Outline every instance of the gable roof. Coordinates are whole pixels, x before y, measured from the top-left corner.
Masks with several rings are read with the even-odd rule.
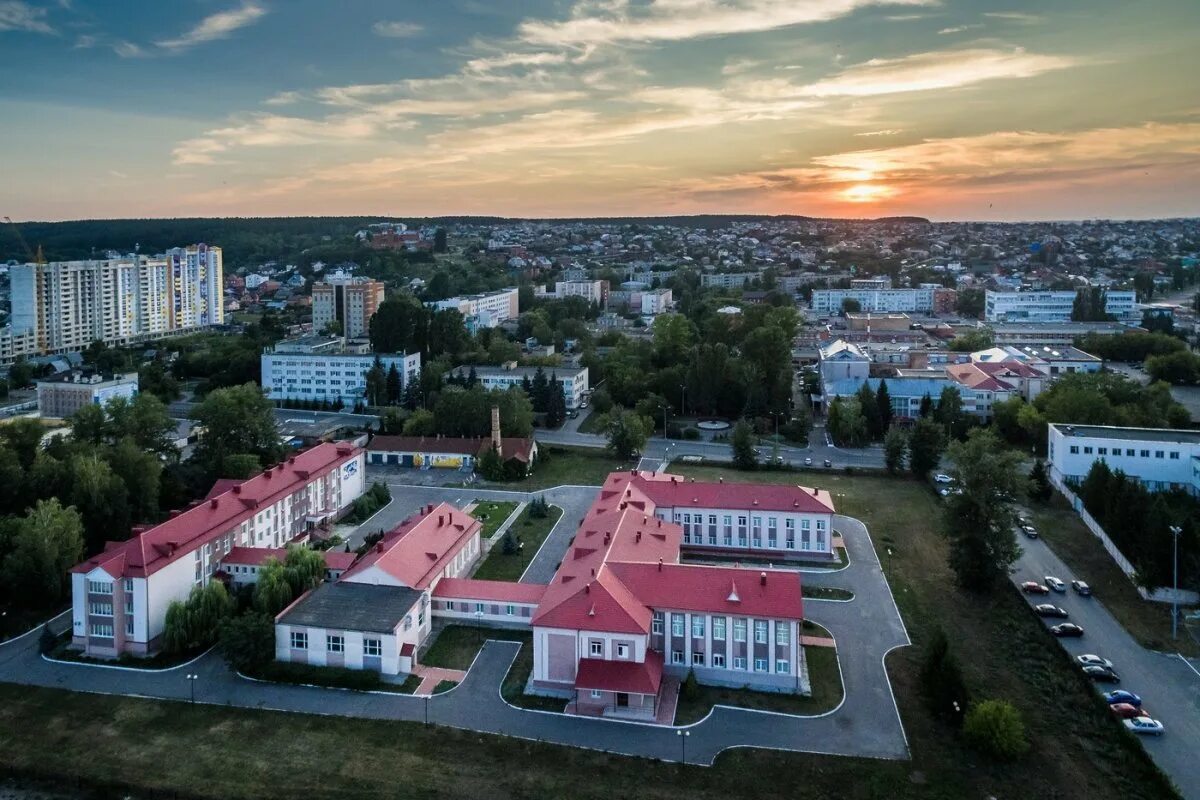
[[[641,601],[654,608],[791,619],[803,619],[803,606],[800,577],[797,572],[683,564],[643,564],[615,563],[609,566],[613,572]]]
[[[491,448],[491,439],[487,437],[416,437],[385,435],[372,437],[366,448],[370,452],[448,453],[466,455],[481,455]],[[535,444],[533,437],[501,437],[501,449],[505,459],[515,459],[525,463],[529,463]]]
[[[804,513],[834,513],[834,503],[828,491],[808,487],[796,486],[720,482],[716,483],[697,482],[665,473],[643,473],[633,478],[632,484],[657,506],[673,508],[716,508],[736,510],[759,510]]]
[[[530,604],[540,603],[547,587],[543,584],[531,584],[492,580],[455,578],[445,578],[438,583],[432,595],[434,598]]]
[[[341,581],[358,582],[371,567],[376,567],[406,586],[426,590],[435,577],[482,527],[479,521],[444,501],[441,505],[423,507],[420,513],[410,516],[398,525],[342,575]]]

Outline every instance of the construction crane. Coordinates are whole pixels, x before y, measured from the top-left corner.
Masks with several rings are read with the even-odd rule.
[[[11,227],[14,232],[16,237],[28,255],[30,262],[40,265],[45,263],[45,260],[40,243],[36,253],[32,250],[22,234],[18,225],[8,216],[2,217]]]

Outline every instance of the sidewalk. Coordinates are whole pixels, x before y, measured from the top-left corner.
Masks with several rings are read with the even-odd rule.
[[[416,675],[422,679],[420,684],[414,692],[415,695],[432,695],[437,685],[442,681],[453,681],[460,684],[465,678],[467,673],[465,671],[425,666],[417,664],[412,668],[411,674]]]

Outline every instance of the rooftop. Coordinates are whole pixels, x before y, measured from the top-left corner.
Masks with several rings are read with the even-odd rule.
[[[403,587],[340,582],[323,583],[299,599],[276,617],[276,622],[282,624],[339,630],[352,630],[388,634],[393,633],[421,596],[420,590]]]
[[[644,662],[581,658],[578,663],[575,685],[576,689],[596,690],[649,695],[657,695],[661,683],[663,663],[663,655],[657,651],[647,650]]]
[[[343,581],[362,580],[373,566],[406,586],[421,589],[427,588],[432,579],[460,550],[464,541],[479,531],[482,523],[447,503],[428,505],[403,521],[363,556],[342,577]]]
[[[1070,425],[1052,422],[1049,426],[1067,437],[1119,439],[1129,441],[1148,441],[1194,445],[1200,443],[1200,431],[1194,430],[1141,428],[1087,425]]]
[[[508,367],[500,367],[484,365],[464,365],[451,370],[450,375],[468,374],[471,370],[475,371],[477,377],[511,375],[519,377],[528,377],[532,379],[539,369],[548,380],[553,374],[560,378],[566,376],[574,377],[586,371],[585,367],[572,367],[565,365],[553,367],[520,366]]]
[[[547,588],[544,584],[529,584],[490,580],[455,578],[445,578],[438,582],[432,596],[436,598],[451,598],[463,600],[469,600],[535,604],[540,602]]]

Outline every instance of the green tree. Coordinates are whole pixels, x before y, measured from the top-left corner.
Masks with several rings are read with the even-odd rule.
[[[7,551],[0,570],[7,592],[32,607],[55,605],[69,593],[68,570],[84,556],[83,524],[79,514],[73,507],[62,507],[56,498],[37,502],[26,517],[6,520],[0,533],[0,553]]]
[[[921,400],[919,408],[919,418],[927,418],[931,416],[933,409],[933,404],[932,399],[928,393],[926,393]]]
[[[978,319],[983,316],[985,309],[985,292],[981,289],[965,289],[959,291],[956,303],[956,311],[963,317]]]
[[[954,338],[949,345],[949,350],[957,352],[973,352],[990,348],[994,346],[994,334],[990,328],[977,328]]]
[[[488,447],[478,458],[476,470],[486,479],[492,481],[502,481],[505,477],[503,461],[500,456],[496,451],[494,447]]]
[[[908,438],[904,430],[893,424],[889,429],[884,439],[884,447],[885,465],[889,474],[897,474],[903,469],[905,455],[908,445]]]
[[[1023,722],[1017,709],[1008,701],[989,699],[973,704],[968,711],[963,726],[964,737],[975,748],[999,760],[1011,761],[1025,753],[1029,747]]]
[[[387,373],[378,354],[376,354],[372,365],[367,372],[365,378],[365,400],[369,406],[383,406],[388,399],[387,386]]]
[[[428,355],[428,334],[430,311],[410,294],[384,300],[370,320],[369,335],[372,348],[376,353],[406,353],[421,352],[423,357]]]
[[[22,417],[15,419],[0,427],[0,439],[10,447],[17,456],[22,468],[27,471],[31,468],[40,449],[41,441],[47,431],[40,420]]]
[[[950,644],[943,630],[939,627],[934,630],[931,638],[922,653],[919,680],[922,693],[934,716],[959,724],[969,704],[969,694],[958,662],[950,648]]]
[[[319,585],[325,579],[326,567],[325,558],[322,552],[305,547],[294,546],[288,547],[284,562],[284,572],[294,597],[298,597],[305,592]],[[373,491],[383,484],[376,484],[372,487]],[[379,498],[375,498],[379,506],[384,503],[378,503]],[[390,500],[390,492],[386,498]]]
[[[1012,504],[1024,481],[1019,471],[1020,455],[1002,447],[995,433],[989,429],[975,429],[965,441],[951,443],[947,452],[952,463],[951,474],[962,492],[945,497],[944,527],[950,541],[950,565],[963,588],[981,592],[991,590],[1008,571],[1020,553],[1015,534],[1016,516]]]
[[[275,559],[268,559],[260,569],[253,594],[252,603],[256,610],[273,618],[291,603],[295,596],[284,565]]]
[[[745,420],[739,420],[733,427],[731,438],[732,456],[733,464],[737,469],[752,470],[758,466],[758,456],[754,446],[753,430],[751,425]]]
[[[867,424],[862,412],[862,404],[856,395],[850,398],[835,398],[830,405],[826,426],[829,434],[836,445],[846,447],[861,447],[867,443],[869,436]]]
[[[127,505],[131,520],[144,521],[153,520],[159,511],[159,498],[163,468],[162,462],[151,452],[144,451],[132,438],[127,437],[122,439],[107,452],[107,459],[111,469],[124,485]]]
[[[848,313],[854,313],[861,312],[862,308],[860,301],[853,298],[844,298],[842,301],[842,310],[843,314]]]
[[[872,441],[880,439],[884,434],[885,430],[876,394],[871,388],[870,384],[864,381],[857,393],[859,408],[866,426],[867,438]]]
[[[102,549],[106,541],[128,538],[131,521],[126,485],[114,472],[110,464],[94,452],[74,455],[69,461],[70,491],[71,504],[80,512],[84,522],[88,552],[97,552]]]
[[[1145,370],[1153,380],[1165,382],[1176,385],[1192,385],[1200,383],[1200,356],[1187,351],[1178,351],[1170,354],[1149,357],[1145,362]]]
[[[1053,488],[1049,480],[1045,464],[1039,457],[1035,462],[1029,474],[1029,498],[1043,503],[1049,500],[1053,492]]]
[[[443,253],[447,252],[447,232],[445,228],[440,227],[435,230],[433,250],[436,253]]]
[[[881,379],[876,392],[876,399],[881,427],[881,431],[885,431],[889,430],[892,424],[894,416],[890,395],[886,380]]]
[[[933,420],[926,418],[919,418],[914,425],[908,437],[909,466],[915,476],[924,477],[939,464],[946,445],[945,435],[942,428]]]
[[[433,412],[425,409],[418,409],[404,422],[403,431],[404,436],[431,436],[437,432],[435,416]]]
[[[16,453],[10,448],[0,443],[0,517],[19,513],[29,505],[30,499],[26,491],[26,472],[22,468]]]
[[[615,408],[608,416],[606,427],[609,451],[620,459],[631,459],[643,449],[653,427],[646,419],[634,413]]]
[[[385,382],[386,392],[386,400],[389,405],[396,405],[400,403],[402,398],[402,380],[398,369],[394,361],[390,366],[387,373]]]
[[[257,456],[263,464],[273,464],[282,456],[283,448],[279,440],[273,406],[263,395],[256,383],[214,390],[198,405],[192,409],[190,416],[202,426],[204,431],[196,447],[194,459],[212,475],[217,475],[228,456],[240,454],[251,454]]]
[[[222,623],[219,629],[219,650],[231,668],[238,672],[245,673],[255,672],[273,661],[275,656],[275,630],[272,617],[256,612],[250,612],[226,619]]]
[[[8,383],[12,389],[21,389],[30,385],[35,377],[35,368],[22,357],[18,357],[15,362],[9,367],[8,374]]]
[[[236,610],[236,601],[226,590],[222,581],[212,580],[203,586],[194,586],[185,602],[172,601],[167,608],[163,636],[164,649],[169,653],[179,653],[210,646],[216,642],[222,625]]]

